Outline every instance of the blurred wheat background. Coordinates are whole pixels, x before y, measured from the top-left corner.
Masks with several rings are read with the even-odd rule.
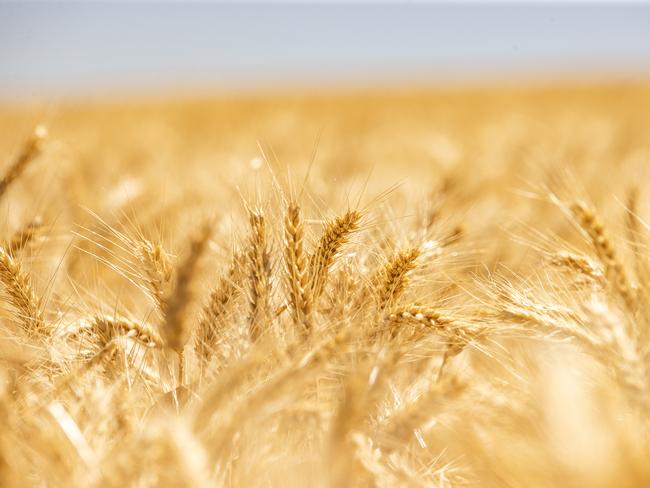
[[[233,64],[205,61],[223,48],[217,41],[180,64],[184,48],[161,49],[176,38],[168,17],[176,12],[183,36],[205,43],[206,6],[61,6],[4,4],[0,118],[0,486],[96,487],[211,486],[641,487],[650,485],[650,260],[649,242],[650,84],[646,82],[650,9],[643,7],[442,6],[213,6],[215,25],[256,31],[253,47],[233,36]],[[365,52],[359,73],[344,69],[355,57],[331,57],[335,80],[289,69],[306,60],[265,29],[264,13],[311,34],[311,64],[323,63],[322,34],[341,30],[332,52],[342,51],[348,35],[365,33],[381,47],[380,26],[389,25],[398,33],[418,27],[421,54],[459,28],[490,46],[483,51],[445,46],[422,59],[397,41],[394,54],[378,48]],[[442,79],[411,70],[422,60],[438,59],[447,71]],[[473,56],[487,55],[497,70],[465,78]],[[378,77],[371,64],[401,56],[408,61],[393,66],[399,77]],[[147,35],[167,40],[147,58],[140,51]],[[536,25],[549,51],[535,51],[540,40],[514,34]],[[210,70],[220,71],[232,84],[211,90]],[[347,27],[342,17],[365,14],[369,25]],[[284,66],[284,77],[255,78],[271,66]],[[517,43],[522,54],[490,58]],[[154,24],[136,35],[138,20],[147,18]],[[454,71],[444,58],[468,63]],[[440,25],[439,39],[422,34]],[[252,62],[244,47],[267,61]],[[319,13],[331,23],[315,28]],[[121,85],[129,72],[132,92]]]

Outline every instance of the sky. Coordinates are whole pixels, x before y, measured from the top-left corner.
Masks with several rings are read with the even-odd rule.
[[[236,90],[275,86],[310,86],[419,84],[466,80],[557,77],[594,74],[619,77],[650,73],[650,4],[589,3],[432,3],[340,3],[318,4],[292,3],[102,3],[15,3],[0,3],[0,99],[51,94],[109,93],[115,91],[196,88],[222,90]]]

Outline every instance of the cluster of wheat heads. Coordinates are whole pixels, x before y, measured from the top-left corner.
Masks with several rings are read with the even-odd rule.
[[[173,250],[145,224],[146,218],[123,211],[111,222],[91,213],[95,222],[53,232],[56,223],[36,217],[5,233],[0,249],[0,284],[2,288],[0,423],[0,486],[647,486],[650,480],[647,420],[650,408],[650,309],[647,229],[639,214],[639,193],[632,190],[621,215],[626,237],[617,240],[588,200],[549,191],[545,198],[557,208],[545,211],[574,225],[560,237],[532,232],[533,267],[514,271],[485,256],[481,244],[465,241],[466,210],[432,201],[413,206],[412,219],[400,219],[386,195],[332,213],[273,176],[264,195],[246,200],[231,226],[209,214],[194,218]],[[12,199],[11,187],[31,165],[38,165],[45,132],[39,128],[3,172],[0,198]],[[58,239],[61,231],[75,237],[53,274],[40,270],[38,258],[43,241]],[[98,267],[87,271],[86,256]]]

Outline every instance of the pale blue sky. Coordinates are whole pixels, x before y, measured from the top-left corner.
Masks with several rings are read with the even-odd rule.
[[[0,3],[0,96],[77,93],[150,88],[193,87],[227,89],[273,85],[330,85],[348,82],[382,84],[489,78],[530,77],[600,72],[619,77],[650,72],[650,4],[485,4],[294,4],[114,3],[101,4],[62,3]]]

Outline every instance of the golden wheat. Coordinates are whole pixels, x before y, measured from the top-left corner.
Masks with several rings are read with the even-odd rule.
[[[45,145],[39,128],[12,160],[23,127],[44,115],[38,108],[0,107],[0,151],[9,158],[0,186],[3,209],[0,261],[0,485],[64,487],[270,486],[569,487],[650,486],[650,310],[647,164],[650,90],[644,83],[624,85],[309,95],[63,105],[49,125],[52,143]],[[327,128],[309,165],[305,153],[322,126]],[[305,174],[299,198],[287,189],[297,188],[296,174]],[[37,157],[57,164],[33,164]]]

